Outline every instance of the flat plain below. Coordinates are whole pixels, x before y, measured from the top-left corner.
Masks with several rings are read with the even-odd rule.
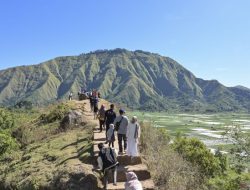
[[[136,115],[141,122],[150,122],[154,127],[158,127],[165,128],[172,137],[179,133],[186,136],[195,137],[199,139],[203,142],[213,151],[219,146],[226,151],[227,151],[231,143],[224,133],[234,127],[241,127],[242,131],[250,134],[250,114],[241,113],[229,113],[207,114],[195,114],[181,113],[175,114],[160,112],[161,113],[153,112],[130,112],[128,116]]]

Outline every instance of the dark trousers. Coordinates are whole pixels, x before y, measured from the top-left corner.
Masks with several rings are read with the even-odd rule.
[[[103,120],[99,120],[100,131],[101,133],[104,127],[105,121]]]
[[[110,140],[109,144],[109,148],[112,144],[112,148],[114,148],[114,141],[111,142]]]
[[[108,131],[110,127],[108,126],[112,123],[106,123],[106,140],[107,138],[107,131]]]
[[[125,151],[127,148],[127,139],[126,134],[118,134],[118,138],[119,152],[123,152],[123,146]],[[122,140],[124,144],[123,145],[122,147]]]
[[[111,172],[112,172],[113,176],[113,183],[116,184],[117,182],[117,166],[115,166],[115,167],[108,170],[104,173],[104,189],[106,190],[108,185],[108,178]]]

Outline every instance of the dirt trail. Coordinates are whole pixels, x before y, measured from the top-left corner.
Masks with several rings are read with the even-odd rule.
[[[142,161],[141,157],[137,157],[131,164],[130,158],[126,155],[122,155],[117,157],[120,164],[119,169],[118,167],[117,183],[118,181],[117,186],[114,186],[112,177],[110,177],[109,182],[110,182],[107,189],[110,190],[123,190],[126,179],[125,172],[132,171],[136,173],[143,186],[143,190],[153,190],[154,188],[154,184],[151,178],[151,176],[146,165],[142,163]],[[89,102],[90,101],[87,100],[83,101],[77,101],[77,102],[80,107],[84,105],[85,109],[85,115],[88,120],[95,123],[96,127],[94,131],[94,148],[93,146],[94,154],[94,158],[97,159],[99,151],[97,147],[98,143],[105,142],[105,133],[104,131],[100,133],[99,131],[98,120],[94,120],[93,113],[90,112],[90,107]],[[100,100],[100,105],[103,104],[108,108],[109,108],[109,102],[108,102],[104,100]],[[118,151],[118,143],[116,139],[115,143],[115,147]]]

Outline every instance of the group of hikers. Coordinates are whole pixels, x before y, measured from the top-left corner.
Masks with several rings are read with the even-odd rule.
[[[114,143],[116,139],[117,135],[118,142],[119,150],[118,155],[126,154],[131,157],[132,162],[134,157],[138,156],[138,146],[137,148],[139,137],[140,139],[140,126],[135,115],[134,115],[130,121],[129,120],[124,109],[120,109],[119,111],[119,115],[118,116],[114,110],[115,106],[112,103],[107,111],[104,105],[100,106],[102,107],[98,110],[97,117],[99,120],[99,128],[100,132],[102,132],[105,127],[106,133],[106,141],[105,143],[110,147],[114,148]],[[94,118],[96,118],[95,115]],[[115,133],[117,134],[116,136]]]
[[[114,104],[111,104],[109,109],[106,110],[105,105],[101,105],[100,109],[98,109],[98,105],[99,99],[98,93],[92,93],[92,96],[89,97],[91,109],[94,113],[94,119],[99,119],[99,129],[101,133],[105,128],[106,138],[106,142],[98,144],[99,151],[99,155],[97,160],[98,164],[99,170],[103,172],[104,176],[104,189],[108,188],[107,187],[108,181],[108,177],[112,172],[113,176],[113,184],[117,186],[117,170],[119,163],[116,156],[125,154],[130,157],[130,161],[133,162],[134,158],[138,156],[138,144],[140,136],[140,126],[135,115],[132,118],[130,122],[128,118],[124,109],[119,109],[119,115],[116,114]],[[126,172],[127,181],[125,184],[125,190],[142,190],[142,186],[134,172]],[[118,142],[119,152],[114,148],[114,144],[116,140],[117,136]],[[104,144],[108,144],[107,148]]]
[[[85,90],[85,88],[81,88],[78,92],[78,99],[80,100],[91,99],[92,97],[96,97],[100,98],[101,96],[100,92],[98,92],[98,91],[94,89],[89,91]],[[73,93],[74,92],[70,91],[68,96],[68,100],[71,101],[73,98]]]
[[[101,133],[105,127],[106,133],[106,142],[98,144],[99,151],[99,155],[97,160],[99,169],[103,172],[104,176],[104,189],[108,188],[107,187],[108,181],[108,177],[112,172],[113,176],[113,184],[117,186],[117,170],[119,163],[117,160],[117,151],[114,147],[114,143],[117,136],[119,150],[118,155],[122,155],[125,154],[130,157],[130,160],[133,164],[134,158],[138,156],[138,144],[140,136],[140,126],[137,120],[137,116],[133,116],[130,122],[128,118],[124,109],[119,109],[119,115],[116,115],[116,112],[114,110],[115,106],[112,103],[107,111],[104,105],[101,105],[101,108],[98,110],[97,117],[99,120],[99,129]],[[142,190],[142,186],[134,172],[126,172],[127,181],[125,184],[125,190]],[[107,147],[103,144],[108,144],[108,147]]]
[[[126,155],[130,157],[130,162],[133,163],[135,159],[139,154],[138,150],[138,146],[140,135],[140,126],[136,116],[134,116],[129,120],[124,109],[120,109],[118,115],[116,114],[115,109],[115,105],[111,104],[109,109],[106,109],[105,105],[101,105],[99,109],[98,105],[100,97],[100,93],[96,90],[93,90],[87,93],[90,102],[91,112],[94,113],[94,119],[99,119],[99,129],[101,133],[105,129],[106,139],[103,143],[98,143],[99,152],[97,161],[98,163],[98,168],[97,170],[103,172],[104,185],[104,189],[107,189],[109,175],[112,173],[113,177],[113,185],[117,185],[117,171],[119,164],[117,159],[118,155]],[[126,175],[127,181],[125,184],[125,190],[142,190],[142,186],[134,172],[127,172]],[[114,144],[117,138],[118,140],[118,145],[119,149],[118,151],[114,148]],[[72,94],[70,91],[69,100],[72,100]],[[86,94],[86,91],[83,92]]]

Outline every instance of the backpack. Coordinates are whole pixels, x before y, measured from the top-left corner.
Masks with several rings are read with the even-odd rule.
[[[110,148],[106,148],[105,147],[104,152],[100,153],[102,154],[100,155],[103,162],[103,170],[105,173],[105,170],[107,170],[119,164],[117,160],[117,157],[115,153],[114,154],[114,149],[113,149],[109,147]]]
[[[123,119],[123,116],[122,119],[119,121],[115,123],[115,131],[118,131],[120,126]]]

